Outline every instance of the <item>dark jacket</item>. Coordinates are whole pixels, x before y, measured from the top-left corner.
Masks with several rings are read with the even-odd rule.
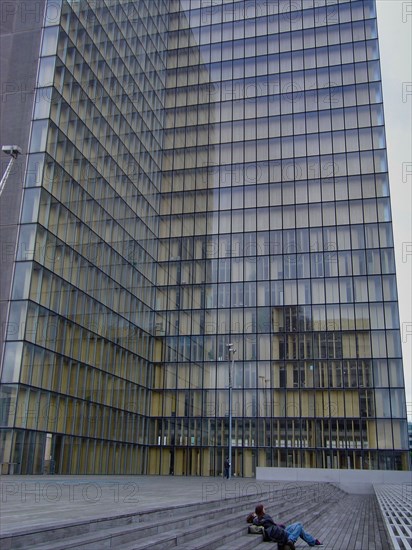
[[[267,514],[262,515],[264,516],[256,517],[254,518],[253,523],[264,527],[267,537],[272,541],[282,544],[286,544],[288,541],[288,534],[283,527],[275,523],[271,516]]]

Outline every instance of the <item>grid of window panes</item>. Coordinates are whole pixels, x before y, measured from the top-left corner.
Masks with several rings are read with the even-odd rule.
[[[227,343],[234,342],[236,350],[233,377],[232,465],[234,474],[251,475],[258,466],[284,466],[399,469],[407,467],[406,413],[398,315],[376,17],[374,1],[271,0],[248,2],[184,0],[170,3],[160,235],[156,328],[164,340],[163,361],[155,367],[155,388],[151,413],[160,417],[151,443],[159,445],[152,471],[208,475],[220,473],[228,442],[228,395],[229,363]]]
[[[60,473],[164,473],[218,475],[228,444],[228,342],[234,342],[236,350],[233,375],[233,473],[253,476],[256,466],[296,466],[399,469],[407,466],[406,418],[375,11],[374,1],[272,0],[235,1],[218,0],[62,1],[61,19],[47,20],[44,33],[2,381],[3,461],[18,463],[21,474],[55,470]]]
[[[4,461],[17,463],[20,473],[36,473],[52,470],[61,473],[141,473],[145,471],[151,362],[154,351],[151,338],[155,289],[161,152],[167,12],[165,2],[139,2],[95,1],[70,2],[63,0],[59,18],[45,18],[17,256],[2,383],[6,427],[2,434]],[[47,14],[55,14],[59,2],[54,2]]]

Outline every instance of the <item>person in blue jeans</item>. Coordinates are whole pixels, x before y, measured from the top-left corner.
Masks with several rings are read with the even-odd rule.
[[[318,540],[304,530],[303,525],[299,522],[294,523],[287,526],[280,524],[276,524],[271,516],[267,514],[263,504],[258,504],[255,509],[255,513],[252,521],[256,525],[260,525],[264,527],[265,531],[270,539],[281,544],[285,544],[292,543],[292,547],[299,537],[303,539],[309,546],[315,546],[320,547],[324,545]]]

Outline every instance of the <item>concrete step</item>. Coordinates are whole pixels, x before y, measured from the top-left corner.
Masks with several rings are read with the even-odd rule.
[[[161,510],[154,510],[69,525],[23,533],[8,540],[0,538],[3,550],[11,549],[15,550],[27,548],[34,550],[98,550],[107,548],[119,550],[132,550],[155,549],[163,550],[167,547],[193,550],[198,549],[212,550],[226,545],[233,550],[239,542],[247,550],[254,548],[260,541],[261,537],[254,535],[247,535],[246,515],[253,509],[258,501],[263,501],[279,521],[300,521],[305,522],[307,517],[313,520],[330,501],[339,497],[342,492],[337,487],[326,484],[307,484],[300,488],[298,495],[292,491],[286,492],[284,487],[277,490],[272,487],[267,493],[261,492],[258,496],[254,494],[248,496],[229,498],[207,502],[178,506]]]
[[[3,549],[11,548],[16,550],[26,548],[46,550],[63,550],[67,548],[113,548],[117,544],[130,541],[140,537],[146,538],[170,530],[178,520],[181,524],[182,518],[186,522],[208,517],[212,520],[221,513],[222,500],[213,500],[213,501],[173,507],[162,510],[153,510],[131,514],[63,525],[40,530],[36,529],[27,531],[11,537],[0,537],[0,541]],[[257,498],[252,495],[241,498],[232,498],[224,499],[226,508],[232,513],[254,507]],[[152,517],[156,517],[157,521],[154,526]]]
[[[229,545],[232,549],[241,550],[238,544],[239,540],[239,529],[234,527],[230,528],[226,526],[222,526],[221,528],[216,528],[214,525],[213,532],[210,528],[208,533],[192,539],[184,544],[177,544],[176,548],[179,550],[215,550],[220,549],[224,544]],[[161,550],[160,546],[159,548],[155,550]],[[258,542],[257,538],[256,542]]]
[[[46,545],[45,544],[32,546],[32,550],[51,550],[80,549],[96,550],[100,548],[115,548],[121,550],[147,548],[159,548],[163,549],[167,546],[174,547],[180,544],[198,537],[199,532],[205,532],[211,528],[221,525],[222,530],[226,529],[228,516],[235,525],[234,531],[239,530],[239,525],[243,526],[247,514],[252,507],[250,502],[241,502],[236,505],[227,505],[225,516],[222,515],[221,504],[216,509],[189,515],[180,519],[174,518],[159,522],[155,524],[147,522],[138,523],[128,526],[91,533],[87,536],[83,535],[65,540],[60,543],[56,542]],[[161,511],[155,515],[157,519],[163,515]]]
[[[260,548],[268,550],[275,550],[277,547],[270,548],[266,545],[268,544],[263,541],[263,537],[260,535],[248,535],[237,538],[236,541],[232,540],[218,547],[221,550],[234,550],[235,547],[238,550],[253,550],[256,548]],[[234,547],[234,541],[236,546]]]
[[[228,550],[252,550],[263,542],[263,537],[256,535],[248,535],[245,519],[250,507],[243,512],[236,515],[230,513],[226,510],[219,515],[219,520],[202,522],[188,528],[183,527],[178,532],[168,533],[161,540],[157,537],[149,542],[144,540],[133,544],[122,545],[118,550],[162,550],[167,546],[184,550],[210,550],[226,548]],[[284,506],[284,516],[286,523],[290,523],[298,519],[306,525],[310,521],[314,521],[331,505],[326,499],[322,504],[314,502],[302,512],[302,503],[295,503]],[[267,505],[279,507],[279,500],[267,501]],[[335,491],[329,492],[329,498],[334,495]],[[337,488],[335,493],[341,493]],[[291,518],[287,522],[286,518]]]
[[[312,502],[310,506],[303,506],[300,502],[291,509],[287,510],[287,505],[281,515],[277,514],[276,517],[285,524],[289,524],[296,521],[301,521],[309,532],[317,533],[320,528],[320,523],[318,519],[339,501],[347,495],[336,487],[323,490],[319,495],[324,500],[320,502]],[[224,550],[253,550],[256,548],[268,548],[261,535],[248,535],[246,525],[240,531],[235,534],[238,536],[233,537],[228,541],[223,544],[211,536],[205,538],[200,545],[200,541],[196,541],[195,550],[211,550],[215,549]],[[186,546],[178,546],[178,550],[191,550],[191,545]],[[267,508],[271,507],[272,503],[267,503]],[[308,547],[303,541],[299,541],[304,546]]]
[[[297,512],[298,518],[291,518],[291,521],[282,514],[281,519],[287,523],[299,518],[306,529],[325,543],[325,550],[366,550],[390,548],[385,537],[376,532],[380,522],[370,516],[374,514],[374,505],[370,498],[348,495],[340,491],[333,493],[328,490],[328,497],[321,503],[314,502],[310,508],[302,504]],[[177,539],[175,545],[161,541],[156,545],[146,546],[134,545],[123,546],[117,550],[142,550],[146,548],[152,550],[163,550],[170,547],[179,550],[268,550],[268,546],[259,535],[248,535],[246,525],[242,522],[243,527],[227,529],[223,535],[215,525],[206,534],[182,544]],[[299,538],[296,545],[296,549],[303,550],[309,546]]]

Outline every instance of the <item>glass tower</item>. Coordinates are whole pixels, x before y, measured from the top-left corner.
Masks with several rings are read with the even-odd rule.
[[[2,382],[2,462],[16,464],[20,473],[37,473],[48,468],[60,473],[142,473],[209,476],[221,474],[229,442],[229,416],[232,420],[232,470],[235,475],[254,476],[256,466],[277,466],[364,469],[408,469],[408,443],[375,4],[374,0],[354,1],[298,0],[81,0],[62,0],[60,13],[51,19],[46,6],[3,361]],[[227,351],[229,342],[236,348],[232,363]],[[229,383],[233,402],[229,412]]]

